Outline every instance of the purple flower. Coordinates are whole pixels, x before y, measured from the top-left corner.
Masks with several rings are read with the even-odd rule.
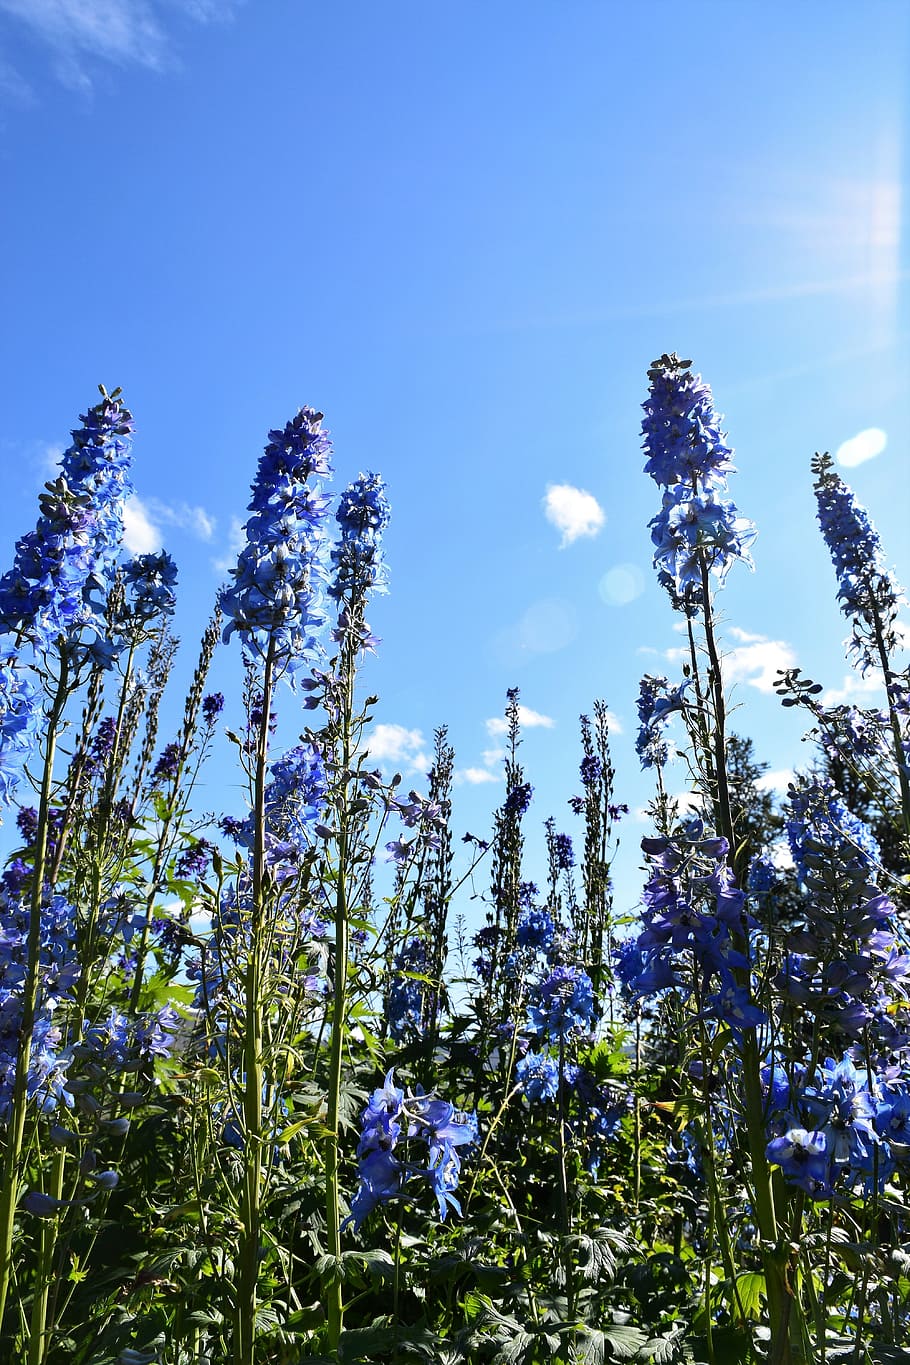
[[[0,580],[0,629],[26,640],[38,652],[56,649],[59,643],[70,649],[87,633],[86,651],[105,667],[113,663],[114,653],[104,642],[104,610],[123,533],[123,506],[132,489],[128,478],[132,418],[115,391],[109,396],[102,388],[102,400],[81,417],[82,427],[73,432],[73,443],[61,457],[61,474],[39,498],[41,514],[35,529],[17,541],[14,566]]]
[[[220,604],[227,621],[224,640],[236,633],[249,651],[263,660],[270,651],[274,663],[282,669],[292,668],[302,656],[315,650],[315,636],[327,619],[321,602],[325,575],[324,555],[328,498],[311,482],[331,474],[329,437],[321,428],[322,414],[304,407],[282,431],[271,431],[253,485],[246,531],[247,541],[232,572],[233,584],[220,595]]]

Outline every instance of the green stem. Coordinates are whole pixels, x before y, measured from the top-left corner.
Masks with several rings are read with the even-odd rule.
[[[329,1062],[325,1151],[325,1185],[328,1251],[332,1266],[326,1287],[328,1338],[331,1353],[337,1352],[344,1321],[343,1283],[341,1273],[341,1236],[339,1158],[339,1128],[341,1085],[346,1031],[349,946],[349,908],[347,898],[349,868],[348,787],[352,745],[352,723],[355,662],[350,636],[346,636],[342,654],[343,688],[343,708],[341,718],[338,811],[338,858],[334,923],[335,941],[331,1044]]]
[[[61,652],[60,674],[49,718],[39,805],[38,828],[32,877],[26,972],[22,996],[21,1047],[17,1058],[0,1189],[0,1330],[2,1325],[12,1277],[12,1251],[15,1214],[23,1173],[23,1151],[27,1105],[27,1083],[33,1033],[37,1010],[40,958],[40,925],[48,842],[48,821],[58,729],[69,691],[68,660],[65,652]]]
[[[754,1027],[743,1031],[740,1049],[747,1144],[751,1160],[756,1220],[761,1241],[771,1335],[771,1365],[789,1365],[792,1360],[790,1322],[792,1318],[797,1336],[802,1337],[802,1307],[794,1298],[786,1276],[787,1249],[781,1246],[769,1165],[767,1161],[763,1098],[760,1074],[761,1061]],[[725,705],[722,670],[713,623],[708,566],[702,555],[703,623],[710,664],[709,686],[711,690],[714,714],[714,758],[717,807],[721,834],[727,839],[732,859],[735,847],[731,805],[726,772]],[[735,946],[748,951],[747,935],[744,929],[741,935],[734,935]],[[742,983],[748,985],[748,970],[741,970],[738,974]]]
[[[263,1035],[264,1031],[262,989],[264,931],[266,927],[265,844],[265,795],[271,701],[273,686],[273,646],[271,641],[265,661],[262,694],[262,710],[258,733],[253,795],[254,845],[249,953],[245,976],[243,1123],[244,1135],[242,1192],[240,1213],[241,1231],[234,1350],[235,1365],[254,1365],[261,1228],[262,1158]]]
[[[54,1217],[44,1221],[40,1231],[35,1293],[32,1305],[31,1330],[29,1340],[28,1365],[44,1365],[50,1344],[53,1324],[48,1318],[48,1307],[52,1283],[52,1267],[57,1243],[58,1219]],[[53,1198],[61,1200],[63,1191],[65,1152],[59,1149],[54,1155],[48,1192]]]
[[[560,1035],[559,1054],[558,1098],[558,1163],[560,1210],[562,1229],[562,1255],[567,1299],[568,1317],[570,1321],[575,1319],[575,1295],[572,1256],[570,1243],[571,1229],[566,1151],[565,1095],[565,1039]]]
[[[876,647],[879,657],[884,679],[901,799],[903,829],[905,837],[910,841],[910,780],[906,771],[907,761],[905,756],[898,707],[898,698],[885,640],[883,627],[879,610],[875,602],[874,593],[870,592],[871,610]]]

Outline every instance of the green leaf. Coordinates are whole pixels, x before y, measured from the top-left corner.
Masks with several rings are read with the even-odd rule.
[[[737,1276],[736,1280],[739,1302],[746,1320],[757,1321],[762,1318],[762,1302],[767,1300],[767,1288],[764,1274],[760,1272],[746,1272]],[[735,1314],[739,1312],[736,1296],[730,1293],[731,1306]]]

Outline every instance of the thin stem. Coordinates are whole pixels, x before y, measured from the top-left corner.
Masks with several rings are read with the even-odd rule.
[[[270,714],[273,685],[274,647],[270,640],[265,662],[262,692],[262,708],[258,732],[253,797],[254,844],[249,953],[245,976],[243,1124],[244,1132],[242,1197],[240,1215],[242,1229],[239,1262],[238,1293],[234,1347],[235,1365],[252,1365],[254,1360],[260,1245],[262,1163],[263,1041],[262,961],[267,891],[265,873],[265,796]]]
[[[33,1032],[36,1018],[40,962],[40,931],[45,869],[47,860],[49,812],[58,729],[69,692],[68,656],[61,649],[59,678],[49,717],[39,805],[38,825],[32,877],[25,980],[23,985],[20,1033],[21,1043],[16,1065],[0,1191],[0,1328],[2,1324],[13,1272],[12,1250],[15,1215],[23,1172],[22,1159],[28,1094],[27,1086]]]
[[[339,1156],[339,1118],[348,995],[349,927],[348,884],[349,870],[349,815],[348,788],[352,746],[352,728],[355,664],[352,637],[346,634],[342,652],[343,698],[341,719],[338,812],[338,857],[334,920],[335,940],[333,1001],[328,1083],[325,1152],[325,1184],[328,1248],[332,1266],[326,1287],[329,1350],[337,1352],[344,1321],[343,1284],[341,1274],[341,1238]]]

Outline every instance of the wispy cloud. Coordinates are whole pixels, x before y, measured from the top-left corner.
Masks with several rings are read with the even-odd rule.
[[[789,786],[794,780],[795,775],[793,769],[786,769],[768,770],[757,779],[755,784],[758,790],[782,794],[786,792]]]
[[[91,89],[90,64],[100,59],[122,66],[137,65],[154,70],[163,69],[174,58],[168,20],[175,15],[201,23],[230,18],[242,0],[184,0],[179,5],[170,0],[0,0],[0,11],[25,24],[52,52],[56,74],[61,81],[73,88]],[[14,71],[13,76],[21,86],[22,78]]]
[[[389,723],[380,723],[367,735],[366,746],[370,757],[374,762],[398,765],[413,773],[426,773],[432,765],[425,738],[419,729],[409,729],[399,724]]]
[[[561,548],[565,548],[579,538],[596,536],[606,522],[605,514],[594,496],[588,492],[568,484],[549,484],[542,502],[546,519],[562,533]]]
[[[127,500],[124,510],[124,545],[133,555],[153,552],[161,548],[164,539],[161,526],[169,526],[187,531],[203,540],[210,540],[215,528],[215,520],[201,507],[192,507],[186,504],[172,506],[154,498],[143,499],[134,494]]]
[[[864,430],[841,444],[836,453],[837,464],[849,468],[855,467],[879,455],[885,450],[887,443],[887,433],[882,429],[873,427]]]
[[[765,636],[748,632],[738,627],[731,627],[730,635],[741,643],[724,655],[723,665],[725,678],[729,683],[745,682],[766,694],[773,693],[777,672],[794,667],[797,661],[796,653],[788,642],[781,640],[772,640]],[[667,661],[676,662],[687,660],[689,655],[688,649],[674,648],[666,651]]]
[[[246,542],[244,523],[236,516],[231,518],[228,540],[223,554],[212,560],[212,568],[223,578],[230,570],[236,566],[238,557]]]
[[[502,774],[491,771],[487,768],[475,767],[469,767],[465,769],[458,769],[455,773],[455,781],[475,785],[502,782]]]
[[[724,673],[729,682],[744,681],[767,695],[773,693],[777,672],[795,667],[797,656],[791,645],[785,641],[761,639],[742,645],[729,652],[724,658]]]
[[[522,728],[553,728],[555,724],[554,720],[550,717],[519,704],[518,711],[518,719]],[[503,717],[491,717],[485,723],[488,734],[492,737],[506,735],[508,731],[508,721]]]
[[[152,522],[142,501],[134,495],[124,505],[124,533],[123,542],[126,549],[135,555],[153,553],[161,548],[162,540],[160,531]]]
[[[871,673],[864,676],[855,673],[844,676],[842,686],[826,691],[821,698],[822,706],[834,706],[850,704],[874,705],[876,694],[883,694],[883,686],[881,674]]]
[[[211,541],[217,524],[215,518],[201,506],[183,503],[171,505],[155,498],[144,499],[144,504],[150,516],[155,521],[187,531],[203,541]]]

